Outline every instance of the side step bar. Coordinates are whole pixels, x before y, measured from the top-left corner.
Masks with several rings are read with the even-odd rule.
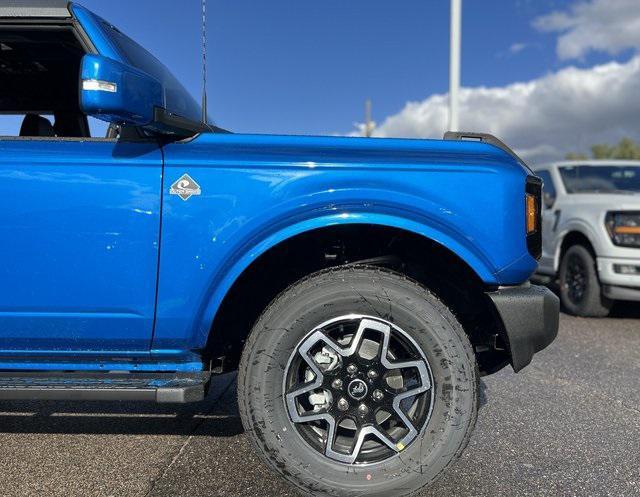
[[[0,372],[0,400],[55,400],[78,401],[150,401],[160,403],[184,403],[201,401],[205,398],[210,378],[210,373],[197,373],[193,374],[175,373],[66,373],[39,372],[28,373]]]

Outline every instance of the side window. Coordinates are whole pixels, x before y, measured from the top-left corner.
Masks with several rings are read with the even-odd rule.
[[[45,138],[49,139],[64,138],[105,138],[107,130],[106,126],[91,119],[81,112],[79,101],[79,73],[81,60],[85,53],[85,49],[71,27],[30,26],[1,25],[0,30],[0,123],[0,137]]]
[[[49,114],[38,114],[35,122],[33,118],[27,118],[27,114],[0,114],[0,137],[7,137],[5,138],[34,135],[42,137],[74,137],[71,135],[82,134],[80,133],[65,133],[61,126],[59,121],[56,127],[56,116]],[[88,137],[103,138],[107,136],[109,124],[89,116],[88,119]],[[71,131],[68,127],[66,131]],[[31,125],[31,131],[28,130]]]
[[[544,203],[547,208],[551,208],[555,202],[557,194],[556,189],[551,176],[550,172],[547,170],[540,170],[535,173],[543,180],[543,189]]]

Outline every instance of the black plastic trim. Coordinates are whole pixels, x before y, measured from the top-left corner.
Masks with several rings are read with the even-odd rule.
[[[614,285],[603,285],[603,295],[608,298],[614,300],[618,300],[640,302],[640,288],[627,287]]]
[[[534,176],[528,176],[526,182],[525,193],[535,197],[536,205],[536,224],[537,228],[534,233],[527,235],[527,247],[530,254],[537,260],[539,260],[542,254],[542,187],[543,183],[540,177]]]
[[[530,363],[535,353],[541,351],[554,341],[557,335],[559,326],[559,312],[560,306],[559,299],[548,288],[527,283],[521,286],[511,287],[502,287],[495,291],[487,294],[493,302],[502,320],[505,331],[508,337],[512,367],[517,373]]]
[[[493,135],[487,133],[452,131],[447,131],[444,135],[443,140],[462,141],[477,141],[495,146],[501,149],[507,153],[530,170],[529,166],[521,159],[515,151],[514,151],[501,140]]]
[[[164,134],[166,133],[176,135],[179,137],[188,137],[208,130],[206,126],[199,122],[195,122],[172,113],[163,108],[156,107],[154,110],[154,123],[148,127],[158,131]]]

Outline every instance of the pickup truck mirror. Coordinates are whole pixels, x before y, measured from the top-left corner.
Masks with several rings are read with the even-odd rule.
[[[139,126],[145,126],[153,123],[156,109],[164,108],[163,85],[151,76],[138,69],[101,55],[87,54],[82,58],[80,74],[80,104],[83,112],[94,117],[110,123]]]
[[[545,208],[550,209],[554,206],[555,202],[555,197],[548,192],[544,192],[543,195],[543,201]]]

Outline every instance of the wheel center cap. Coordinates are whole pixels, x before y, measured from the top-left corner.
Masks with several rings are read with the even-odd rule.
[[[356,400],[362,400],[367,395],[368,391],[368,386],[364,381],[359,379],[355,379],[349,383],[347,390],[349,395]]]

